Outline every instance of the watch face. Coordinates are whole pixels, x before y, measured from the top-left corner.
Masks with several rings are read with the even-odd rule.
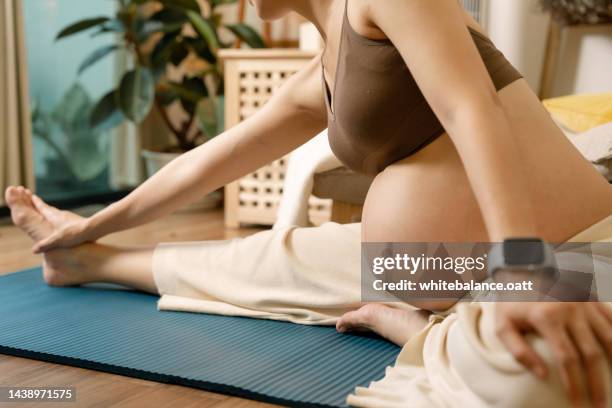
[[[526,239],[511,239],[504,241],[503,246],[505,262],[508,265],[531,265],[543,263],[545,258],[544,249],[544,243],[539,239],[534,239],[528,238]]]

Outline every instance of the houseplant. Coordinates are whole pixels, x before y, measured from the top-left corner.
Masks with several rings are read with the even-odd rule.
[[[569,25],[576,24],[600,24],[612,22],[612,2],[609,0],[540,0],[542,7],[546,10],[551,12],[553,17],[560,23]]]
[[[76,82],[67,90],[57,104],[49,111],[42,109],[39,103],[33,102],[31,110],[32,134],[48,146],[54,154],[44,158],[46,169],[45,180],[39,188],[44,191],[50,187],[66,189],[95,189],[105,184],[108,170],[107,149],[103,139],[103,133],[98,131],[92,131],[88,122],[88,117],[93,108],[93,103],[87,91],[80,83]]]
[[[100,16],[78,21],[62,29],[57,36],[57,40],[88,30],[94,36],[109,34],[114,37],[109,45],[93,51],[80,65],[79,74],[114,52],[125,50],[132,56],[133,68],[124,73],[116,88],[110,91],[100,99],[92,110],[89,119],[90,127],[98,132],[114,128],[126,120],[139,124],[149,115],[152,109],[156,108],[174,142],[160,151],[144,153],[149,175],[176,156],[189,150],[220,133],[223,127],[222,121],[223,95],[224,91],[222,67],[217,57],[218,49],[231,47],[233,42],[223,40],[223,36],[231,36],[254,48],[263,48],[265,44],[257,32],[246,24],[225,24],[217,8],[237,2],[234,0],[122,0],[118,0],[117,12],[112,16]],[[170,106],[179,110],[180,115],[169,115]]]

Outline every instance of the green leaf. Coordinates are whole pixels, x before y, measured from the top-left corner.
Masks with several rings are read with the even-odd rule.
[[[185,44],[181,41],[182,42],[177,42],[173,44],[169,57],[170,62],[175,66],[180,65],[183,60],[188,56],[189,50]]]
[[[203,79],[199,77],[192,77],[190,78],[184,77],[182,83],[179,88],[183,90],[179,95],[181,105],[186,112],[191,115],[195,113],[197,105],[202,99],[208,97],[208,91]]]
[[[171,90],[183,100],[189,101],[195,103],[199,101],[204,97],[208,96],[208,93],[204,84],[203,80],[199,78],[191,78],[189,79],[185,78],[182,83],[173,82],[169,82],[166,84],[169,88]]]
[[[154,79],[150,70],[146,68],[138,68],[128,72],[123,77],[120,84],[118,98],[118,102],[121,109],[125,116],[135,123],[141,123],[149,112],[154,100]]]
[[[197,99],[209,96],[208,95],[208,91],[205,84],[203,78],[199,77],[193,77],[189,78],[185,77],[182,84],[185,88],[189,89],[200,97]]]
[[[201,14],[201,10],[197,0],[158,0],[166,6],[175,8],[183,10],[189,10]]]
[[[191,23],[193,27],[198,34],[208,45],[208,46],[213,53],[216,53],[219,47],[219,39],[217,35],[216,31],[214,27],[210,21],[199,14],[191,11],[187,11],[187,16]]]
[[[210,17],[210,19],[212,23],[215,27],[217,27],[221,25],[223,19],[223,15],[219,13],[213,13]]]
[[[158,89],[156,93],[156,95],[158,102],[165,106],[172,104],[178,97],[177,93],[171,89],[166,87],[167,88]]]
[[[89,95],[83,86],[76,81],[64,94],[51,113],[52,119],[61,127],[64,134],[74,133],[78,128],[84,128],[86,124],[85,120],[91,106],[91,100]]]
[[[230,25],[226,25],[225,27],[232,31],[237,37],[246,43],[252,48],[264,48],[266,47],[265,43],[259,34],[251,27],[245,24],[232,24]]]
[[[109,45],[104,47],[100,48],[89,55],[81,64],[78,70],[78,75],[80,75],[88,68],[111,53],[120,48],[116,45]]]
[[[151,34],[157,32],[163,31],[165,26],[163,22],[154,20],[149,20],[151,21],[146,21],[142,22],[138,28],[138,36],[141,41],[144,41]]]
[[[68,150],[70,154],[70,159],[69,164],[75,177],[82,182],[94,179],[104,171],[108,165],[106,150],[100,142],[100,138],[98,134],[92,134],[90,130],[88,133],[72,135]]]
[[[181,106],[186,113],[190,115],[194,115],[196,108],[197,104],[190,100],[181,98],[179,99]]]
[[[117,103],[118,98],[117,91],[112,90],[99,100],[98,102],[92,110],[89,117],[89,126],[98,132],[103,132],[111,129],[121,124],[125,119],[125,118]]]
[[[176,33],[180,32],[181,28],[183,27],[183,23],[170,24],[166,24],[159,21],[154,20],[150,20],[142,23],[138,26],[137,31],[138,42],[144,42],[148,39],[151,34],[160,32],[165,33]]]
[[[150,19],[162,22],[166,24],[175,24],[179,23],[181,24],[187,22],[187,18],[184,12],[175,8],[164,8],[151,15]]]
[[[203,98],[198,104],[196,110],[197,125],[203,132],[207,138],[211,138],[219,134],[219,124],[217,120],[218,114],[217,116],[216,102],[211,98]]]
[[[213,0],[213,4],[214,6],[218,6],[228,4],[233,4],[237,2],[237,0]]]
[[[92,33],[92,37],[95,36],[106,33],[123,33],[125,30],[125,28],[122,21],[118,19],[111,19],[101,25],[98,31]]]
[[[150,55],[150,59],[151,65],[157,68],[165,67],[168,62],[171,52],[176,40],[178,33],[174,32],[166,34],[157,42],[152,51]]]
[[[190,49],[194,52],[201,58],[213,65],[217,63],[217,57],[212,53],[208,47],[207,43],[200,38],[188,37],[184,37],[183,42],[188,45]]]
[[[121,9],[117,11],[116,17],[121,23],[125,28],[129,27],[131,20],[131,15],[132,15],[129,11],[129,7],[127,7]]]
[[[110,20],[108,17],[97,17],[79,21],[68,26],[61,30],[56,37],[55,41],[65,37],[66,37],[99,25]]]

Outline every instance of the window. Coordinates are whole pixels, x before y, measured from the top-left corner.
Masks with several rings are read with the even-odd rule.
[[[25,24],[33,138],[33,149],[37,192],[46,200],[76,199],[111,192],[110,173],[110,140],[113,132],[100,133],[91,129],[88,122],[89,113],[96,101],[114,85],[117,62],[114,55],[110,55],[78,76],[78,69],[84,59],[94,50],[115,41],[113,34],[96,35],[91,30],[78,35],[55,41],[57,33],[66,26],[78,20],[112,13],[116,3],[108,0],[25,0],[23,4]]]

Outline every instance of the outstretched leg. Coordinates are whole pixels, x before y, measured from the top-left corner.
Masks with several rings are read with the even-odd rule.
[[[45,254],[45,258],[43,272],[45,281],[51,286],[70,286],[91,283],[114,283],[151,293],[159,294],[153,278],[152,267],[153,248],[122,248],[93,243],[87,243],[74,248],[53,250]]]
[[[152,264],[153,248],[121,248],[93,243],[89,243],[73,248],[56,250],[48,252],[44,255],[43,275],[46,282],[54,286],[67,286],[102,282],[119,284],[152,293],[158,293],[153,277]],[[39,211],[33,205],[31,192],[23,187],[9,187],[5,195],[6,201],[11,210],[11,216],[14,224],[28,234],[33,241],[38,241],[46,237],[52,230],[51,225]],[[48,207],[49,211],[60,211],[52,207]]]
[[[371,330],[400,345],[404,344],[427,324],[429,313],[417,310],[400,310],[380,304],[370,304],[349,312],[359,304],[359,227],[330,223],[321,227],[262,232],[246,239],[218,242],[166,245],[157,257],[159,269],[170,283],[174,295],[191,297],[208,296],[211,290],[215,297],[231,303],[235,310],[245,303],[251,306],[243,309],[249,312],[263,305],[272,305],[267,312],[285,317],[295,311],[295,320],[306,320],[310,325],[316,319],[327,322],[339,312],[344,314],[338,321],[337,327],[340,332],[355,330]],[[44,278],[50,285],[64,286],[98,282],[115,283],[153,293],[159,293],[153,277],[153,248],[139,248],[127,249],[97,244],[85,244],[74,248],[50,251],[45,254]],[[53,217],[58,210],[36,200],[34,207],[31,192],[21,188],[9,188],[6,194],[14,222],[35,241],[45,238],[53,229],[46,217]],[[337,246],[333,256],[321,256],[323,247],[327,249],[333,241]],[[316,312],[304,319],[304,310],[308,307],[314,307]],[[264,299],[260,299],[255,295],[264,286],[267,291]],[[296,307],[296,299],[301,299],[307,306]],[[265,269],[276,272],[265,274],[262,265],[266,265]],[[260,263],[252,267],[250,262]],[[176,265],[180,259],[181,268]],[[299,285],[291,286],[297,280]],[[234,290],[225,291],[228,286]]]

